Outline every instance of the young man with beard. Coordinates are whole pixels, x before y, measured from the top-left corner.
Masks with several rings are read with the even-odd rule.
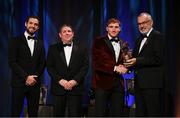
[[[23,106],[25,96],[27,100],[28,112],[28,116],[31,117],[37,117],[38,113],[39,102],[40,92],[40,81],[41,83],[40,77],[43,73],[45,64],[45,52],[43,44],[43,41],[38,39],[37,38],[35,34],[38,31],[39,27],[39,18],[35,16],[29,16],[25,22],[25,24],[26,30],[23,35],[17,37],[12,40],[11,41],[9,47],[9,55],[8,60],[9,58],[9,64],[12,71],[12,78],[11,82],[12,88],[12,114],[10,114],[14,117],[20,117],[20,116]]]

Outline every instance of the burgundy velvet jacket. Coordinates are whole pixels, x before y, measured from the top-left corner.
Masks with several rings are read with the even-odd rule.
[[[114,72],[114,66],[117,65],[122,64],[123,62],[123,58],[122,56],[123,52],[122,50],[124,42],[120,39],[119,43],[121,48],[119,56],[118,62],[116,62],[115,57],[115,53],[112,45],[108,37],[109,36],[103,36],[105,37],[101,37],[94,40],[92,50],[92,58],[93,74],[93,78],[92,82],[93,84],[93,88],[111,89],[113,86],[114,77],[115,78],[120,80],[117,82],[122,82],[123,78],[122,75],[120,75]]]

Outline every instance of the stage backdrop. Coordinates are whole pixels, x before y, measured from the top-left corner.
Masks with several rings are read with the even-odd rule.
[[[139,33],[137,27],[136,18],[139,13],[144,11],[149,12],[152,16],[154,20],[154,28],[162,32],[166,37],[165,41],[167,45],[166,56],[165,60],[166,66],[166,76],[165,74],[166,82],[166,89],[164,103],[165,112],[164,113],[165,116],[174,116],[175,107],[174,103],[175,95],[175,87],[176,77],[174,73],[176,68],[175,66],[176,62],[175,60],[176,56],[176,37],[174,36],[174,32],[176,27],[175,22],[177,22],[175,19],[175,9],[174,7],[176,3],[172,0],[171,1],[165,0],[1,0],[0,3],[0,116],[10,116],[11,94],[10,82],[11,72],[8,65],[7,50],[8,52],[8,43],[13,37],[23,33],[24,31],[24,24],[25,18],[29,15],[38,15],[41,20],[40,32],[39,30],[38,36],[44,41],[45,48],[47,53],[49,45],[50,45],[58,41],[58,30],[60,25],[64,23],[70,23],[74,26],[75,30],[75,36],[76,40],[80,40],[84,43],[88,44],[89,52],[91,58],[91,47],[93,39],[98,36],[106,34],[105,28],[107,20],[112,17],[117,18],[122,22],[122,31],[120,35],[121,38],[129,43],[131,48],[133,49],[135,40]],[[91,87],[92,71],[90,66],[85,83],[84,83],[86,88],[85,91],[84,104],[88,104],[89,97],[88,92]],[[43,83],[48,89],[48,96],[47,105],[52,103],[50,91],[50,78],[46,70],[44,74],[44,78]]]

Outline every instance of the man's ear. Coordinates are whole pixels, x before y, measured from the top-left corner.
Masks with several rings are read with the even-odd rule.
[[[106,27],[106,31],[108,31],[108,27]]]
[[[37,29],[38,31],[39,29],[39,25]]]
[[[61,34],[59,32],[59,37],[61,37]]]

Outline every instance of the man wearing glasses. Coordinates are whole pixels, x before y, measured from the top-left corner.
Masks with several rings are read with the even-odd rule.
[[[133,54],[133,58],[132,58],[128,60],[124,63],[126,67],[134,66],[135,68],[135,91],[136,111],[136,116],[162,116],[161,105],[161,101],[163,100],[160,100],[161,96],[160,96],[162,91],[163,85],[163,62],[164,56],[163,58],[164,53],[163,48],[164,50],[163,38],[162,34],[157,31],[153,28],[153,21],[151,15],[147,13],[142,13],[137,17],[138,27],[141,34],[141,35],[137,40]]]

